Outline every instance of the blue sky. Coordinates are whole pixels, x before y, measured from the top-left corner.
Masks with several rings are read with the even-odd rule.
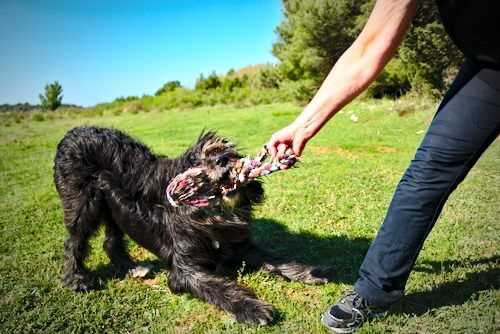
[[[64,103],[73,103],[87,106],[111,100],[119,96],[152,94],[167,80],[180,80],[183,85],[193,86],[196,78],[201,72],[208,73],[214,70],[219,73],[224,73],[231,68],[237,68],[252,64],[276,61],[271,52],[272,44],[276,39],[275,29],[282,17],[280,0],[219,0],[165,0],[161,1],[93,0],[0,0],[0,104],[23,102],[38,103],[38,96],[46,83],[57,80],[64,86]]]

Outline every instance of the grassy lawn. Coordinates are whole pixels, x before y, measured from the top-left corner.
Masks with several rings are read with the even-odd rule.
[[[271,327],[253,327],[235,323],[230,316],[210,305],[186,295],[174,295],[167,289],[168,272],[161,269],[153,255],[131,243],[129,248],[136,259],[154,262],[158,270],[146,280],[114,277],[101,247],[102,233],[93,239],[87,266],[102,278],[103,289],[86,293],[75,293],[62,288],[60,281],[65,230],[62,221],[62,212],[52,179],[52,162],[57,143],[69,128],[83,124],[95,124],[120,128],[140,139],[158,153],[177,156],[193,141],[203,128],[215,129],[234,140],[244,153],[254,154],[273,132],[291,121],[301,109],[293,105],[279,104],[237,109],[229,107],[200,108],[195,110],[112,114],[105,112],[103,116],[64,117],[50,120],[13,122],[0,117],[0,332],[5,333],[104,333],[326,333],[320,322],[320,314],[355,282],[358,267],[381,222],[396,184],[412,156],[432,115],[433,107],[399,116],[392,101],[354,102],[342,112],[309,144],[299,168],[271,176],[264,181],[268,200],[256,211],[254,230],[256,240],[265,247],[281,254],[290,254],[307,263],[334,265],[337,273],[336,279],[325,286],[308,286],[260,272],[238,278],[279,310],[278,322]],[[426,243],[407,287],[407,297],[394,308],[388,318],[370,323],[360,333],[490,333],[500,330],[500,268],[499,264],[500,226],[500,141],[496,140],[450,199],[439,221]],[[360,118],[356,123],[351,120],[352,113]]]

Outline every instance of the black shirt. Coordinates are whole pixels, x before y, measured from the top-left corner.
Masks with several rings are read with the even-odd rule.
[[[444,27],[451,38],[461,51],[470,59],[480,64],[500,70],[500,0],[438,0],[437,2]]]

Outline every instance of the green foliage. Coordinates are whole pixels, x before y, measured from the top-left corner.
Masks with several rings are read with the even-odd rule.
[[[280,60],[279,71],[282,81],[312,80],[318,83],[324,79],[336,61],[351,44],[365,24],[376,0],[363,0],[359,1],[345,0],[334,1],[324,0],[283,0],[284,19],[277,28],[278,40],[273,46],[273,53]],[[386,96],[397,97],[411,89],[421,92],[439,94],[444,91],[451,78],[463,60],[462,55],[450,40],[439,20],[439,15],[435,2],[431,0],[419,1],[419,9],[411,27],[395,58],[368,91],[369,95],[377,97]],[[263,86],[274,84],[273,76],[268,80],[269,74],[267,69],[263,75]]]
[[[143,101],[141,100],[133,100],[135,101],[127,102],[124,106],[123,111],[125,112],[129,112],[133,114],[135,114],[141,111],[143,111],[145,110]]]
[[[61,85],[56,81],[46,85],[44,90],[44,94],[40,94],[39,97],[41,102],[41,106],[43,110],[56,110],[62,103],[62,99],[63,97],[62,92],[63,90]]]
[[[33,121],[40,122],[45,120],[45,119],[42,113],[35,112],[37,113],[33,113],[32,117]]]
[[[400,59],[394,57],[387,65],[375,81],[368,87],[367,92],[368,96],[376,98],[381,98],[385,96],[394,98],[398,98],[408,92],[411,88],[411,83],[408,77],[407,71]]]
[[[121,96],[115,99],[116,102],[128,102],[137,100],[140,98],[137,96],[129,96],[125,97]]]
[[[354,18],[360,13],[360,5],[366,1],[340,0],[336,1],[324,0],[284,0],[283,4],[285,17],[281,24],[276,29],[279,39],[273,46],[273,53],[281,62],[280,67],[285,79],[295,81],[304,79],[319,82],[325,78],[328,72],[347,47],[354,41],[354,31],[356,22]]]
[[[157,96],[163,94],[167,92],[171,92],[175,90],[176,89],[181,87],[180,81],[176,80],[174,81],[169,81],[164,84],[161,88],[156,91],[155,95]]]
[[[217,74],[213,71],[209,76],[205,78],[203,74],[200,74],[199,78],[196,80],[195,87],[196,90],[206,90],[215,89],[221,86],[221,81]]]
[[[280,88],[286,96],[288,96],[289,100],[297,102],[303,104],[309,101],[313,96],[317,89],[317,85],[314,80],[308,79],[310,80],[302,80],[292,81],[290,80],[281,82]]]
[[[37,105],[33,105],[29,103],[18,103],[14,104],[4,104],[0,105],[0,112],[5,112],[18,111],[23,112],[32,111],[33,109],[37,109],[38,107]]]
[[[240,77],[235,76],[231,76],[231,74],[228,74],[228,75],[220,79],[221,83],[221,85],[220,86],[222,90],[231,92],[239,88],[247,87],[249,82],[249,78],[246,74]]]
[[[269,64],[261,69],[258,73],[257,78],[258,86],[261,88],[279,88],[280,83],[283,79],[282,75],[278,66]]]
[[[457,69],[463,62],[463,56],[456,46],[453,44],[439,20],[439,14],[435,2],[430,0],[420,1],[420,8],[408,33],[399,50],[398,55],[402,62],[413,89],[422,92],[432,92],[436,95],[444,92],[450,81],[450,73],[455,73]]]

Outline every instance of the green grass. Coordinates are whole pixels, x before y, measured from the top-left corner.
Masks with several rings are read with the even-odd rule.
[[[325,286],[307,286],[261,272],[241,276],[238,280],[254,289],[259,296],[276,306],[280,318],[272,327],[253,327],[236,323],[225,313],[188,295],[172,295],[166,286],[168,273],[160,270],[147,280],[113,278],[101,246],[102,232],[92,242],[93,250],[87,261],[88,267],[103,277],[104,289],[87,293],[75,293],[60,287],[64,232],[62,212],[52,179],[52,161],[57,143],[69,128],[83,124],[96,124],[120,128],[139,138],[158,153],[177,155],[193,142],[203,128],[215,129],[234,140],[244,153],[254,154],[273,132],[292,120],[301,108],[286,104],[265,105],[247,108],[215,107],[178,111],[126,113],[105,112],[102,116],[41,118],[36,123],[26,118],[0,125],[0,332],[83,333],[326,333],[319,321],[321,313],[354,283],[359,265],[382,220],[395,186],[413,154],[432,115],[432,105],[422,104],[425,110],[411,113],[401,113],[402,106],[389,101],[354,102],[338,116],[308,145],[300,168],[270,176],[264,181],[268,200],[257,210],[254,229],[257,242],[277,253],[295,255],[298,259],[313,264],[335,265],[337,275],[334,281]],[[500,329],[499,258],[500,233],[500,143],[498,139],[487,151],[465,181],[451,197],[437,225],[427,241],[408,284],[406,298],[396,306],[388,318],[370,323],[360,333],[398,332],[403,333],[491,333]],[[155,261],[155,257],[132,243],[129,248],[135,257],[144,261]],[[349,119],[353,112],[360,118],[357,123]]]

